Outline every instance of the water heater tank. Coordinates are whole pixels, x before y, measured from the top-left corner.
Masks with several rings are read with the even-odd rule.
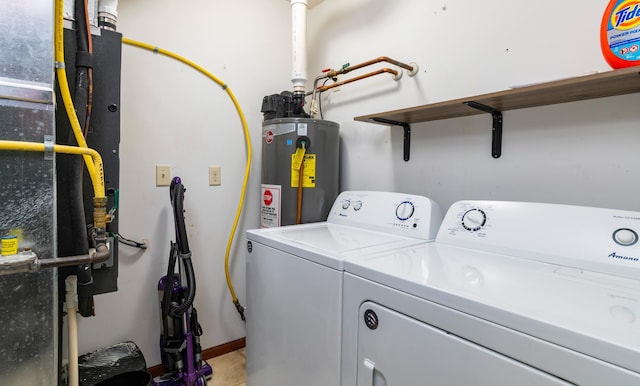
[[[262,184],[261,207],[261,227],[270,227],[296,224],[299,198],[298,192],[300,183],[302,184],[301,210],[301,223],[325,221],[332,205],[339,192],[339,126],[336,122],[306,118],[289,118],[270,119],[263,122],[262,139]],[[305,147],[302,178],[300,182],[300,170],[293,167],[296,150],[302,143]]]

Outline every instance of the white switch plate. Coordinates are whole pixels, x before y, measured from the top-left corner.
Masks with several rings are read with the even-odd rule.
[[[221,184],[221,167],[219,166],[210,166],[209,169],[209,185],[212,186],[220,186]]]
[[[171,181],[171,167],[168,165],[156,165],[156,186],[169,186]]]

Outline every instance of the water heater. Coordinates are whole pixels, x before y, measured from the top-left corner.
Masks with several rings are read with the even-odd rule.
[[[264,120],[262,131],[262,164],[261,227],[270,227],[295,224],[300,216],[300,223],[325,221],[331,206],[339,192],[339,126],[336,122],[300,117],[284,117]],[[298,161],[303,157],[303,163]]]

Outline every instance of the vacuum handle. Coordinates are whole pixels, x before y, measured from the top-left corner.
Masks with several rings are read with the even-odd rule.
[[[190,254],[190,251],[187,237],[184,214],[184,194],[185,190],[184,185],[182,185],[180,177],[174,177],[171,182],[170,189],[171,201],[173,209],[174,215],[176,238],[176,242],[178,246],[179,253],[182,255]]]

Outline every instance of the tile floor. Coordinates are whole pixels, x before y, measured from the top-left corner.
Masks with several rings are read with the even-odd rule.
[[[213,377],[208,381],[207,386],[246,386],[245,368],[246,358],[245,348],[244,348],[210,359],[207,361],[213,368]]]

